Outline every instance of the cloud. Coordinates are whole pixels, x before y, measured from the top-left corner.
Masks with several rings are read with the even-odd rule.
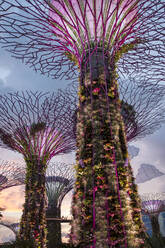
[[[130,157],[130,159],[132,159],[137,156],[138,156],[140,149],[132,145],[128,145],[128,150]]]
[[[0,77],[0,94],[4,94],[12,91],[15,90],[11,87],[6,86],[4,82],[3,77]],[[0,73],[1,75],[1,71],[0,69]]]
[[[7,78],[10,74],[10,70],[9,69],[4,67],[0,67],[0,79],[4,82],[6,82]]]
[[[13,187],[6,189],[2,191],[0,196],[1,202],[1,206],[5,207],[6,208],[5,211],[21,211],[23,203],[24,203],[24,197],[23,190],[24,186],[16,186],[18,187]]]
[[[138,188],[139,194],[150,193],[158,193],[165,192],[165,175],[162,175],[162,176],[152,179],[149,181],[142,183],[138,184]]]
[[[19,60],[13,57],[12,58],[10,53],[1,48],[0,63],[0,70],[3,70],[3,80],[5,81],[5,85],[12,88],[17,91],[17,90],[21,90],[46,91],[50,91],[55,90],[54,91],[59,88],[64,89],[67,85],[68,83],[69,82],[63,79],[53,79],[41,74],[40,72],[35,72],[32,67],[31,69],[28,65],[26,65]]]
[[[136,183],[143,183],[157,177],[159,177],[165,174],[165,173],[160,172],[154,165],[146,164],[141,164],[141,166],[138,170],[138,174],[136,176]]]

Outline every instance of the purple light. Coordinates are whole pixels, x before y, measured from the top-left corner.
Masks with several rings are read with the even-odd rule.
[[[142,204],[142,211],[146,214],[153,214],[158,213],[164,210],[165,208],[165,207],[162,200],[149,200],[147,201],[143,201]]]
[[[57,37],[63,42],[67,45],[78,54],[82,54],[87,44],[94,42],[95,44],[103,43],[105,48],[119,47],[127,40],[127,36],[134,32],[134,26],[135,26],[138,14],[137,8],[138,6],[138,0],[110,1],[101,0],[91,1],[82,1],[76,0],[58,1],[54,0],[47,4],[50,6],[49,15],[53,34]]]

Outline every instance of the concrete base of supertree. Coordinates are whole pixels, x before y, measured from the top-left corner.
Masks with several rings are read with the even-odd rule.
[[[23,209],[23,212],[20,224],[20,230],[18,236],[20,240],[25,240],[29,241],[30,240],[34,242],[36,248],[46,248],[46,237],[47,233],[46,226],[46,216],[45,212],[46,212],[45,208],[46,203],[45,198],[46,200],[45,194],[46,196],[45,183],[45,178],[46,164],[40,161],[35,160],[29,160],[25,159],[27,167],[25,183],[25,201]]]

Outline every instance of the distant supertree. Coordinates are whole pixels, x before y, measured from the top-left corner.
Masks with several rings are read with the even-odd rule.
[[[49,221],[49,218],[53,218],[61,219],[61,207],[62,201],[68,192],[72,190],[74,185],[75,180],[74,179],[74,174],[73,165],[69,165],[62,162],[53,162],[55,163],[50,163],[46,172],[46,191],[48,200],[47,215],[48,221],[47,219],[48,235],[48,247],[53,247],[55,243],[57,245],[61,244],[61,225],[60,221],[51,220],[51,219]]]
[[[19,164],[13,161],[10,161],[0,160],[0,191],[1,191],[10,187],[17,186],[22,184],[20,180],[22,176],[23,170],[22,168],[17,165]]]
[[[72,137],[72,132],[71,128],[72,124],[72,111],[69,103],[65,102],[65,97],[61,98],[59,93],[54,93],[51,94],[47,93],[35,92],[35,93],[26,91],[26,93],[9,93],[5,95],[0,95],[0,137],[1,141],[0,146],[9,149],[16,151],[22,154],[26,163],[25,195],[25,201],[22,218],[21,220],[19,238],[26,240],[34,240],[37,248],[39,247],[44,248],[46,244],[46,232],[45,199],[46,194],[45,187],[45,173],[47,165],[51,158],[59,154],[70,152],[75,147],[75,143]]]
[[[160,228],[158,220],[159,214],[164,211],[165,211],[165,206],[164,202],[165,198],[165,193],[147,193],[142,195],[141,194],[142,206],[142,210],[143,214],[145,214],[149,216],[151,222],[152,230],[152,236],[159,238],[161,237]]]
[[[79,104],[77,118],[77,173],[75,190],[73,198],[73,219],[71,235],[71,242],[82,247],[130,247],[139,248],[143,247],[147,248],[151,245],[144,244],[145,236],[140,211],[140,202],[128,157],[127,145],[124,128],[124,124],[121,115],[116,69],[122,73],[126,71],[135,72],[147,77],[147,84],[164,81],[164,50],[165,46],[164,41],[165,0],[80,0],[25,0],[22,4],[22,0],[3,0],[0,9],[1,18],[0,22],[1,40],[5,47],[17,57],[22,59],[38,70],[54,77],[65,76],[72,78],[77,67],[80,73],[79,96]]]

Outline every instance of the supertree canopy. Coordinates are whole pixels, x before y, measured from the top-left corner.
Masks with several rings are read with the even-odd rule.
[[[5,48],[14,54],[14,56],[24,61],[35,69],[56,78],[63,76],[71,78],[76,74],[75,65],[81,68],[83,60],[88,58],[88,54],[102,48],[113,57],[116,52],[122,49],[126,51],[130,50],[124,57],[120,59],[118,69],[122,71],[132,70],[140,73],[141,75],[147,72],[148,78],[152,81],[159,79],[164,81],[164,41],[164,0],[96,0],[92,1],[88,0],[69,0],[65,1],[61,0],[11,0],[1,0],[0,8],[1,20],[0,25],[1,37],[1,42]]]
[[[77,117],[77,149],[76,158],[77,162],[76,173],[76,181],[74,191],[72,207],[73,219],[70,240],[73,244],[85,248],[94,247],[136,248],[151,247],[144,241],[146,237],[140,211],[140,201],[128,157],[127,144],[124,123],[122,118],[117,79],[117,72],[123,74],[127,72],[136,74],[136,78],[146,76],[145,85],[164,82],[164,32],[165,4],[164,0],[59,0],[15,0],[2,0],[0,7],[1,21],[0,19],[1,43],[13,54],[43,73],[50,75],[56,78],[65,75],[73,79],[76,66],[79,72],[79,101]]]
[[[48,239],[48,247],[52,248],[55,244],[60,245],[61,243],[61,225],[60,221],[51,220],[50,218],[56,218],[61,219],[61,207],[62,201],[68,192],[72,190],[74,185],[75,180],[74,179],[74,174],[73,165],[69,165],[62,162],[53,162],[55,163],[50,163],[47,169],[46,174],[46,191],[48,199],[47,215]]]
[[[23,171],[23,169],[19,167],[17,163],[13,161],[8,161],[0,160],[0,191],[1,191],[10,187],[21,185],[20,179],[21,179]]]
[[[165,206],[164,202],[165,198],[165,193],[148,193],[141,195],[142,205],[142,212],[150,217],[151,224],[152,228],[152,236],[155,236],[159,238],[161,237],[160,228],[158,220],[159,214],[164,211],[165,211]]]
[[[14,150],[22,154],[26,163],[25,195],[25,201],[22,218],[20,225],[20,230],[19,235],[21,239],[28,240],[32,240],[36,243],[36,247],[41,248],[45,247],[46,233],[45,198],[46,194],[45,187],[45,173],[49,160],[56,155],[69,152],[75,147],[75,143],[72,137],[71,124],[72,126],[72,111],[69,104],[64,101],[65,97],[61,98],[59,93],[54,93],[28,92],[24,93],[9,93],[5,95],[0,95],[0,131],[1,147]]]

